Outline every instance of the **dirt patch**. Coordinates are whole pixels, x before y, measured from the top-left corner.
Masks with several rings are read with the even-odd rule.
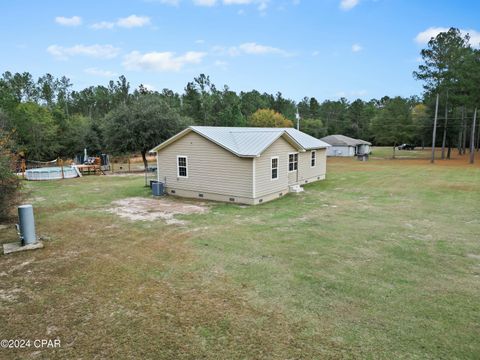
[[[7,290],[0,289],[0,299],[1,301],[10,302],[16,302],[18,296],[17,294],[21,292],[21,289],[17,288],[14,288],[9,291]]]
[[[208,207],[201,203],[194,205],[166,198],[158,199],[152,199],[137,197],[133,197],[112,202],[113,207],[106,210],[109,212],[130,220],[137,221],[154,221],[160,219],[165,220],[167,224],[177,224],[181,225],[185,224],[185,221],[176,219],[175,215],[194,214],[200,214],[208,211]]]

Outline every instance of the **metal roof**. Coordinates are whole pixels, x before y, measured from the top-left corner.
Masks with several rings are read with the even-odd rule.
[[[158,151],[192,131],[222,147],[240,157],[257,157],[275,141],[282,136],[293,146],[301,151],[324,148],[331,146],[326,143],[302,132],[292,128],[269,128],[247,127],[222,127],[200,126],[190,126],[190,127],[164,142],[151,151]]]
[[[367,145],[371,145],[371,143],[360,139],[356,139],[348,137],[343,135],[337,135],[331,135],[321,138],[321,140],[333,146],[348,146]]]

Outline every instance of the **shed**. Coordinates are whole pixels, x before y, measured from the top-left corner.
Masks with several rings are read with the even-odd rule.
[[[320,139],[332,146],[327,150],[327,156],[340,156],[345,157],[370,154],[371,150],[370,149],[371,143],[360,139],[355,139],[347,136],[341,135],[329,135]]]
[[[212,127],[198,126],[191,126],[151,150],[157,153],[158,181],[164,182],[167,194],[179,196],[249,204],[257,204],[281,197],[291,191],[298,191],[301,185],[324,179],[326,175],[326,151],[328,144],[293,128]]]

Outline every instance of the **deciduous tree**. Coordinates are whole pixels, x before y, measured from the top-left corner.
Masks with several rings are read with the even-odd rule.
[[[271,109],[259,109],[250,117],[249,122],[250,126],[257,127],[293,127],[293,122],[285,117],[281,114]]]

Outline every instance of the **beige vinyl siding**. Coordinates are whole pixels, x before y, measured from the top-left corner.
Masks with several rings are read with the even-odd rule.
[[[256,187],[256,192],[255,197],[257,198],[269,194],[285,191],[288,187],[288,153],[297,151],[282,137],[280,137],[269,147],[264,151],[260,157],[255,159]],[[271,157],[278,157],[278,179],[274,180],[271,179]]]
[[[319,167],[318,172],[321,175],[326,175],[327,169],[326,170],[327,160],[327,150],[325,149],[321,149],[317,150],[317,166]]]
[[[158,177],[160,181],[166,181],[167,188],[209,193],[252,198],[253,185],[252,180],[252,158],[240,158],[208,140],[195,133],[191,132],[158,152]],[[177,178],[177,159],[177,155],[188,156],[188,178]]]
[[[286,155],[287,166],[288,184],[291,185],[296,184],[298,181],[298,172],[300,159],[300,155],[297,149],[291,149]],[[298,154],[298,159],[297,170],[291,171],[289,171],[289,155],[296,153]]]
[[[291,185],[296,184],[298,181],[298,169],[297,171],[293,171],[289,172],[287,168],[288,180],[288,184]],[[287,164],[288,162],[288,153],[287,155]]]
[[[321,175],[325,175],[326,171],[326,149],[316,149],[316,165],[313,167],[311,167],[311,151],[309,150],[305,152],[299,153],[298,176],[298,182],[301,183],[305,180],[313,178]]]

